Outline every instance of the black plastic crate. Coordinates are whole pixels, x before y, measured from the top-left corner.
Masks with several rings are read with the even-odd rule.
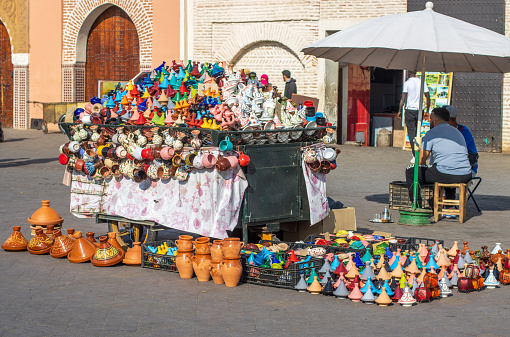
[[[165,255],[155,254],[148,250],[147,246],[157,247],[161,245],[165,242],[167,243],[167,246],[172,248],[176,247],[174,240],[167,240],[165,241],[160,241],[150,242],[142,245],[142,261],[141,265],[143,268],[147,268],[167,271],[172,272],[178,272],[175,261],[176,256]]]
[[[439,245],[440,244],[444,246],[444,240],[439,240],[423,238],[413,238],[415,237],[411,238],[410,249],[412,249],[416,251],[419,249],[419,244],[424,244],[428,247],[432,245],[433,245],[437,240]]]
[[[242,257],[243,271],[243,280],[247,283],[282,288],[293,289],[295,285],[299,282],[302,273],[307,278],[314,268],[317,273],[323,264],[323,259],[315,258],[312,257],[309,261],[292,263],[287,269],[275,269],[248,265],[248,255]]]

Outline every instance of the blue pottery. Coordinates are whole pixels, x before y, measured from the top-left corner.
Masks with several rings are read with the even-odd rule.
[[[429,260],[426,266],[425,266],[428,272],[431,268],[435,268],[433,269],[435,270],[439,269],[439,267],[432,256],[430,256]]]
[[[116,105],[113,99],[114,98],[110,96],[108,102],[106,103],[106,107],[110,109],[113,109]]]
[[[368,289],[375,289],[375,288],[371,280],[371,277],[368,277],[367,281],[364,286],[359,290],[364,294],[366,293]]]
[[[338,267],[340,263],[340,262],[337,255],[335,255],[333,261],[331,265],[331,268],[332,270],[336,270]]]
[[[316,269],[312,269],[312,271],[308,277],[306,282],[310,285],[313,281],[316,276],[318,280],[319,279],[317,274],[315,270]]]
[[[394,292],[389,285],[388,280],[385,280],[385,281],[379,292],[379,295],[382,291],[382,287],[383,288],[385,289],[387,294],[391,297],[393,294],[394,296]]]
[[[177,77],[177,79],[182,81],[185,77],[186,75],[182,67],[179,68],[179,74],[178,72],[176,79]]]
[[[392,265],[390,266],[392,271],[393,270],[398,266],[399,261],[400,260],[396,258]]]
[[[359,256],[359,252],[356,252],[353,261],[358,268],[366,266],[365,265],[365,264],[361,259]]]
[[[393,257],[393,253],[390,251],[389,247],[386,247],[386,251],[384,255],[388,257],[388,259],[391,259]]]
[[[159,87],[162,89],[167,89],[170,84],[169,79],[168,81],[167,77],[164,77],[164,79],[160,85],[159,83]]]
[[[263,253],[257,253],[259,254],[254,254],[254,259],[253,259],[256,266],[259,266],[263,264],[265,259]],[[253,255],[253,252],[252,253]]]

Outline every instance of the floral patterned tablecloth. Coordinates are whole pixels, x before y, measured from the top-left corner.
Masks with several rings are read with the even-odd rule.
[[[310,214],[310,224],[313,225],[324,219],[329,213],[329,209],[326,191],[326,175],[323,173],[318,173],[312,172],[303,160],[302,163],[303,173],[309,202]]]

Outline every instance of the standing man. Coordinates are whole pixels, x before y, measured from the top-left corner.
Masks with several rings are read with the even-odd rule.
[[[407,127],[408,136],[410,141],[413,155],[410,163],[414,163],[414,139],[416,136],[417,130],[418,114],[420,95],[420,86],[421,80],[416,77],[416,72],[412,71],[408,71],[409,79],[404,83],[403,90],[398,113],[398,118],[402,118],[402,109],[405,105],[406,109],[405,114],[405,123]],[[424,91],[426,98],[426,112],[429,113],[430,103],[430,97],[427,85],[424,82]]]
[[[291,99],[293,93],[297,93],[297,88],[295,79],[291,78],[291,72],[288,70],[284,70],[282,73],[285,84],[284,97]]]

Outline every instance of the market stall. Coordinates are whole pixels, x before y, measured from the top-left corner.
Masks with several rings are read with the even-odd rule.
[[[60,162],[67,167],[65,180],[71,187],[71,212],[77,216],[96,217],[97,221],[107,222],[114,231],[118,231],[118,222],[127,223],[134,241],[140,241],[140,235],[155,240],[154,229],[174,228],[210,237],[225,238],[240,224],[246,242],[249,227],[308,219],[315,224],[328,214],[325,174],[336,167],[337,151],[324,145],[331,142],[334,130],[321,113],[316,112],[312,102],[293,102],[279,96],[275,89],[260,86],[245,76],[244,72],[228,70],[225,65],[191,62],[177,65],[174,60],[172,67],[165,67],[165,63],[148,74],[128,83],[124,90],[114,91],[102,99],[94,97],[85,107],[74,110],[73,123],[61,123],[71,141],[60,147]]]

